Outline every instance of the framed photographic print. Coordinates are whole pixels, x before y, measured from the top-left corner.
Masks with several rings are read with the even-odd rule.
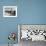
[[[17,17],[17,6],[3,6],[3,17]]]
[[[18,26],[18,39],[19,37],[18,41],[20,42],[21,40],[25,40],[38,41],[46,41],[46,25],[38,25],[34,24],[36,25],[31,24],[33,25],[29,24],[21,24],[19,25]]]

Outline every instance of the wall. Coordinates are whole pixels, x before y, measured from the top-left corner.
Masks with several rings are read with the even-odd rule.
[[[7,1],[3,0],[0,0],[1,1],[0,4],[0,44],[7,44],[8,42],[7,35],[8,37],[9,32],[12,32],[10,31],[15,32],[16,32],[17,35],[18,30],[17,29],[17,25],[20,24],[46,24],[46,0],[5,0]],[[18,10],[17,16],[18,14],[18,17],[16,18],[4,18],[3,15],[3,6],[5,6],[6,5],[17,5],[18,7],[17,11]],[[17,44],[17,39],[16,42]]]
[[[15,18],[10,17],[12,18],[4,17],[3,16],[3,6],[9,5],[10,6],[14,5],[12,6],[16,5],[15,6],[17,5],[18,7],[18,0],[5,0],[7,1],[3,0],[0,0],[0,44],[7,44],[9,42],[8,37],[9,33],[12,32],[16,32],[16,36],[18,34],[17,31],[18,33],[17,28],[18,19],[14,17]],[[17,37],[15,42],[18,43],[18,42],[17,38],[18,39]]]

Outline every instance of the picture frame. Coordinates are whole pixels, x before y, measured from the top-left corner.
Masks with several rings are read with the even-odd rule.
[[[3,17],[17,17],[17,6],[3,6]]]
[[[27,36],[26,40],[37,41],[46,41],[46,25],[44,24],[19,24],[18,27],[18,39],[19,43],[20,41],[25,39],[26,38],[22,36],[26,36],[22,34],[23,33],[25,32],[20,33],[22,32],[20,31],[27,31],[28,29],[28,35],[30,36],[32,36],[28,38]],[[32,35],[31,33],[32,31]],[[30,34],[31,35],[29,35],[29,34]],[[36,38],[36,36],[37,36],[37,37]],[[21,38],[22,37],[22,40]]]

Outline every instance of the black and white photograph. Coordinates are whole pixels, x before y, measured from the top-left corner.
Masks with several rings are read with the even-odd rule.
[[[3,6],[3,17],[17,17],[17,6]]]
[[[25,24],[22,24],[18,25],[18,37],[19,39],[18,40],[20,44],[20,46],[32,46],[30,45],[34,42],[38,42],[36,43],[41,42],[45,42],[46,40],[46,25],[37,25]]]

